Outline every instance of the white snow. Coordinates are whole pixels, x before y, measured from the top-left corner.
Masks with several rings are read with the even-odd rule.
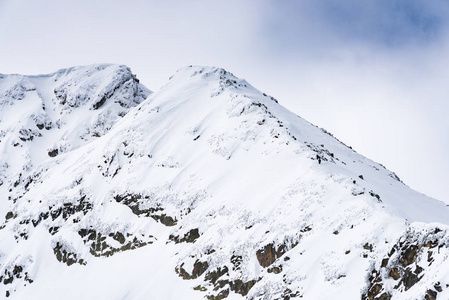
[[[11,299],[153,299],[198,299],[218,293],[204,274],[193,280],[184,280],[174,272],[181,265],[191,274],[196,259],[209,264],[208,272],[225,265],[230,271],[222,279],[259,280],[246,296],[250,299],[279,299],[287,288],[300,293],[306,299],[359,299],[368,285],[367,276],[373,267],[379,269],[381,260],[410,228],[421,229],[438,227],[446,231],[449,220],[449,209],[445,204],[409,189],[390,171],[348,148],[322,129],[318,128],[285,109],[274,99],[222,69],[207,67],[189,67],[179,70],[165,86],[140,103],[150,92],[135,81],[127,67],[110,65],[65,69],[46,76],[4,75],[0,81],[0,181],[0,214],[12,212],[14,217],[4,222],[5,227],[0,232],[0,273],[11,265],[23,265],[34,283],[16,279],[9,285],[0,284],[0,296],[9,290]],[[78,231],[91,228],[106,235],[122,232],[149,244],[133,250],[118,252],[110,257],[94,257],[89,250],[89,241],[84,240]],[[415,299],[423,296],[427,288],[436,282],[449,283],[449,261],[441,254],[424,279],[407,291],[393,295],[399,299]],[[271,243],[286,245],[286,253],[272,265],[283,265],[281,274],[270,273],[258,263],[256,252]],[[136,214],[116,196],[139,195],[139,210],[162,208],[159,212],[176,219],[176,226],[165,226],[150,216]],[[68,266],[57,260],[53,249],[58,242],[87,263]],[[78,211],[53,219],[51,213],[66,205],[79,203],[81,199],[92,206],[85,211]],[[196,228],[201,236],[193,243],[175,243],[169,235],[181,237]],[[19,131],[23,128],[32,130],[33,141],[21,141]],[[113,95],[99,109],[93,107],[104,94]],[[242,256],[240,267],[233,270],[232,255]],[[30,220],[37,220],[45,211],[51,215],[34,226]],[[35,125],[51,123],[52,130],[40,129]],[[56,148],[60,151],[56,157],[48,157],[48,151]],[[119,248],[120,242],[108,238],[109,245]],[[228,300],[243,297],[231,291]],[[204,292],[192,290],[199,285],[208,289]],[[374,245],[371,251],[363,247],[366,243]],[[59,230],[52,235],[49,231],[52,226]],[[21,231],[29,238],[16,237]],[[123,85],[113,92],[119,81]]]

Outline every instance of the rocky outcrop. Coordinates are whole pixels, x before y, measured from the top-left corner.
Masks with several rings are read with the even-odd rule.
[[[200,236],[200,234],[198,228],[196,228],[190,230],[181,237],[179,236],[171,235],[169,236],[169,240],[173,241],[176,243],[194,243]]]
[[[149,195],[145,196],[138,194],[126,194],[124,195],[115,195],[114,198],[116,202],[123,204],[129,207],[133,213],[139,216],[150,217],[166,226],[173,226],[177,224],[177,220],[176,217],[173,217],[161,212],[165,210],[162,206],[150,207],[145,208],[141,208],[143,202],[148,202],[150,198]]]
[[[257,258],[258,261],[261,266],[265,268],[271,266],[277,259],[281,257],[289,250],[295,247],[298,243],[296,242],[294,243],[289,243],[291,244],[283,243],[285,244],[276,245],[272,243],[266,245],[261,249],[257,250],[256,254]],[[271,270],[274,272],[274,269]]]
[[[426,279],[427,273],[434,261],[433,255],[438,255],[442,248],[448,249],[449,247],[447,234],[437,227],[431,227],[426,230],[416,230],[412,228],[393,246],[385,258],[382,259],[379,270],[373,269],[368,277],[369,285],[366,292],[362,295],[362,299],[377,300],[391,299],[395,293],[405,293],[420,282],[425,281],[424,285],[426,292],[422,294],[425,299],[436,299],[437,293],[443,290],[439,282],[435,283]],[[392,280],[395,282],[392,289],[384,283]]]
[[[58,242],[57,242],[53,249],[55,255],[58,261],[59,261],[68,265],[69,266],[75,263],[79,263],[81,265],[85,265],[86,263],[83,259],[78,257],[78,254],[71,252],[67,249],[65,244]]]
[[[78,233],[83,240],[84,244],[90,248],[90,253],[94,256],[98,257],[103,256],[108,257],[113,255],[118,252],[136,249],[153,243],[153,236],[148,236],[145,240],[139,238],[131,233],[124,234],[120,232],[112,232],[108,234],[104,234],[99,232],[92,228],[87,229],[81,229]],[[112,245],[117,244],[112,241],[117,241],[120,245],[119,247]]]

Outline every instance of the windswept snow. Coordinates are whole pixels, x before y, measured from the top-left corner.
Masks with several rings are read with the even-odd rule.
[[[125,66],[98,65],[68,69],[44,76],[2,75],[0,79],[0,147],[1,213],[6,216],[0,233],[0,274],[4,274],[0,292],[14,299],[80,299],[137,299],[148,298],[175,299],[227,298],[232,299],[289,299],[301,296],[305,299],[361,299],[390,299],[421,299],[439,280],[443,296],[448,294],[445,284],[449,284],[449,264],[447,257],[449,210],[445,204],[411,190],[393,172],[355,152],[328,133],[285,109],[274,98],[259,91],[243,80],[220,68],[189,67],[179,70],[164,87],[152,95]],[[436,262],[424,258],[432,250]],[[403,259],[411,251],[415,254],[410,261]]]

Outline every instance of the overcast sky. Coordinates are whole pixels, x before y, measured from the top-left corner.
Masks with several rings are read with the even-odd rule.
[[[385,0],[255,1],[209,1],[79,0],[75,1],[63,0],[0,0],[0,73],[40,74],[53,72],[64,67],[106,62],[129,65],[149,89],[156,90],[178,69],[190,64],[219,66],[250,82],[257,88],[277,98],[281,104],[318,126],[326,129],[360,153],[383,164],[398,175],[406,184],[423,193],[449,203],[446,187],[449,183],[449,117],[449,5],[447,1]]]

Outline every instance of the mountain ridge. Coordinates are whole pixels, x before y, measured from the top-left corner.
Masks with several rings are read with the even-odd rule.
[[[179,70],[165,86],[130,108],[102,135],[51,157],[41,164],[35,163],[22,176],[9,178],[0,188],[10,196],[0,234],[3,244],[0,257],[3,286],[11,298],[41,297],[58,298],[62,293],[73,292],[69,298],[138,299],[145,295],[174,299],[182,293],[186,298],[231,299],[288,299],[302,296],[308,299],[404,299],[420,297],[438,291],[443,297],[448,293],[444,286],[448,272],[431,264],[447,265],[447,226],[436,222],[428,225],[416,221],[439,221],[447,225],[448,209],[444,204],[410,190],[394,174],[378,164],[358,154],[328,134],[279,105],[276,100],[220,68],[193,66]],[[127,269],[137,283],[127,282],[116,270]],[[146,287],[138,277],[152,278],[155,282]],[[87,288],[83,291],[72,288],[73,281]],[[54,290],[43,286],[50,279],[54,281]],[[436,278],[441,278],[441,291],[434,287]],[[65,105],[54,92],[53,101]],[[99,281],[87,282],[86,274]],[[106,77],[104,85],[114,86]],[[113,284],[114,288],[108,291],[105,286]],[[98,110],[92,104],[87,111]],[[427,259],[431,251],[434,261]],[[438,246],[438,255],[431,250]],[[143,263],[148,269],[139,269]]]

